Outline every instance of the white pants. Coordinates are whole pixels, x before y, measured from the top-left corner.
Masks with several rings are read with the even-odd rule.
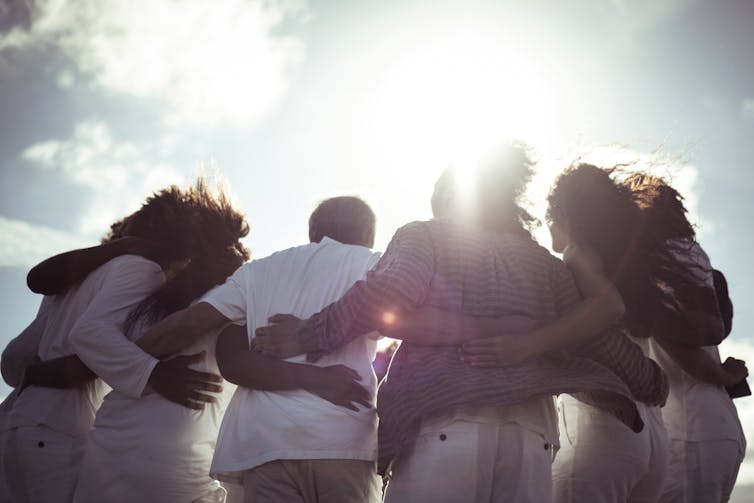
[[[553,447],[539,434],[513,423],[497,424],[485,424],[460,420],[438,423],[428,422],[422,426],[418,439],[410,451],[396,461],[391,480],[386,488],[385,503],[443,503],[471,502],[550,503],[552,496],[551,466]]]
[[[727,502],[734,487],[740,465],[744,457],[745,447],[735,440],[718,440],[694,442],[672,439],[671,444],[671,457],[667,480],[660,499],[664,503],[712,503]]]
[[[660,415],[640,407],[645,424],[643,432],[636,434],[612,415],[582,403],[567,395],[563,395],[559,401],[561,438],[561,447],[553,465],[553,490],[555,503],[587,502],[591,503],[656,502],[661,492],[668,464],[668,440]]]
[[[38,503],[51,502],[55,503],[71,501],[78,478],[86,440],[60,433],[41,425],[32,427],[20,427],[6,431],[3,451],[6,485],[11,501]]]

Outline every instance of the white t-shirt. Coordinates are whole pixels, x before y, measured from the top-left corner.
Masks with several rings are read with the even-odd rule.
[[[210,474],[221,479],[238,480],[241,472],[273,460],[286,459],[347,459],[374,460],[376,456],[377,415],[375,410],[362,407],[356,412],[335,405],[306,391],[267,392],[238,387],[223,419]],[[327,237],[320,242],[288,249],[243,265],[224,284],[209,292],[203,299],[232,321],[247,324],[250,341],[257,327],[266,325],[269,317],[277,313],[289,313],[305,319],[337,300],[378,262],[379,255],[364,247],[342,244]],[[371,365],[376,353],[376,334],[360,337],[315,363],[320,366],[343,364],[359,372],[362,378],[361,383],[371,393],[373,404],[376,391],[376,377]],[[305,362],[305,355],[286,360],[293,362]]]
[[[744,436],[735,406],[724,388],[700,382],[685,373],[654,340],[650,340],[652,356],[667,374],[670,390],[667,402],[662,412],[669,438],[687,441],[732,440],[743,442]],[[687,258],[689,262],[701,265],[701,270],[696,273],[701,284],[714,288],[713,278],[709,258],[700,246],[694,242]],[[717,346],[709,346],[702,348],[717,362],[721,362]]]
[[[80,283],[53,299],[47,311],[47,320],[39,345],[38,356],[44,361],[76,353],[84,363],[112,387],[132,396],[140,396],[157,361],[122,335],[122,325],[131,310],[165,280],[162,271],[157,264],[141,257],[128,255],[113,259],[90,274]],[[95,379],[77,389],[59,389],[30,386],[16,399],[8,419],[7,428],[44,425],[58,432],[81,438],[85,437],[92,425],[96,412],[109,388],[101,379]]]

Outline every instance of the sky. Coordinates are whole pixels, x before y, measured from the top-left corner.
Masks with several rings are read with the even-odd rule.
[[[332,195],[357,194],[366,198],[378,213],[377,248],[383,249],[396,229],[404,223],[430,217],[429,198],[435,179],[448,164],[462,165],[491,143],[512,136],[530,143],[540,164],[529,194],[533,212],[542,218],[544,198],[554,176],[578,156],[605,164],[632,160],[666,174],[686,197],[702,243],[716,267],[726,272],[736,310],[734,331],[720,352],[754,360],[754,285],[749,259],[754,240],[749,219],[754,213],[754,65],[750,64],[754,43],[754,3],[747,1],[665,0],[414,1],[400,0],[334,2],[318,0],[241,1],[11,0],[0,3],[0,341],[3,346],[33,318],[40,299],[26,290],[24,279],[29,267],[51,254],[97,242],[112,221],[133,210],[151,192],[171,183],[187,183],[200,172],[223,179],[252,224],[247,244],[256,258],[306,241],[308,215],[318,201]],[[742,469],[734,501],[754,501],[754,444]],[[754,434],[754,399],[736,401],[747,431]],[[544,227],[536,233],[543,245],[550,246]]]

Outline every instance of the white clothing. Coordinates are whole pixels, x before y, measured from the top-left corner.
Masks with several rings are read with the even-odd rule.
[[[212,475],[221,479],[240,480],[241,472],[273,460],[294,459],[352,459],[373,461],[376,457],[376,438],[377,418],[375,408],[355,412],[335,405],[306,391],[267,392],[238,387],[223,419],[211,470]],[[269,317],[277,313],[289,313],[305,319],[337,300],[357,281],[363,279],[380,257],[365,247],[342,244],[325,236],[322,241],[288,249],[243,265],[222,285],[209,292],[203,299],[232,321],[246,324],[251,339],[256,328],[267,324]],[[361,383],[371,394],[373,404],[376,391],[376,378],[371,365],[376,353],[376,338],[364,336],[323,357],[315,364],[321,366],[343,364],[357,371],[362,377]],[[292,362],[305,362],[305,355],[287,359]]]
[[[45,328],[40,342],[38,355],[43,361],[76,353],[84,363],[111,386],[135,396],[140,395],[157,360],[145,353],[122,335],[121,326],[131,309],[163,282],[164,277],[158,265],[141,257],[122,256],[108,262],[91,273],[79,284],[72,287],[63,294],[55,297],[50,305]],[[30,386],[17,398],[8,419],[7,428],[42,425],[60,433],[83,439],[91,428],[95,414],[108,388],[99,378],[77,388],[61,389]]]
[[[552,447],[544,436],[513,422],[496,422],[494,417],[500,414],[492,414],[483,422],[460,419],[450,415],[424,422],[415,443],[406,454],[399,456],[394,465],[392,477],[386,490],[384,503],[421,503],[492,502],[533,503],[550,502],[552,497],[552,481],[551,477]],[[478,418],[485,414],[473,413]]]
[[[51,297],[45,297],[42,301],[36,317],[19,335],[9,342],[2,354],[2,373],[6,382],[15,388],[3,401],[0,405],[0,503],[10,502],[10,489],[6,484],[7,475],[5,471],[5,442],[7,419],[18,395],[18,388],[21,384],[26,366],[37,356],[39,344],[46,322],[47,311],[51,303]]]
[[[3,451],[7,490],[10,501],[36,503],[54,503],[71,501],[79,474],[79,470],[84,450],[85,439],[58,432],[44,425],[22,426],[8,430],[5,434]]]
[[[561,447],[553,465],[553,502],[558,503],[574,503],[578,502],[603,503],[625,502],[640,503],[652,503],[656,501],[662,489],[668,461],[668,441],[658,408],[636,403],[645,424],[643,431],[637,434],[612,415],[579,401],[568,395],[562,395],[559,400],[561,433]]]
[[[708,503],[727,502],[733,490],[740,465],[744,457],[744,449],[734,440],[715,440],[699,442],[689,442],[681,440],[671,440],[669,475],[659,501],[663,503]]]
[[[97,413],[93,428],[89,435],[74,502],[115,502],[153,501],[181,503],[191,501],[212,503],[225,501],[225,491],[218,482],[208,475],[222,416],[236,386],[224,381],[222,394],[214,394],[216,402],[205,405],[204,410],[193,410],[169,401],[148,388],[142,397],[134,398],[115,390],[107,395]],[[206,355],[202,362],[192,365],[194,369],[219,375],[215,354],[215,345],[218,332],[207,335],[180,353],[189,355],[205,351]],[[144,333],[139,331],[135,340]]]
[[[672,446],[670,469],[662,501],[725,501],[719,498],[704,499],[711,494],[729,494],[733,487],[743,453],[746,449],[746,441],[735,406],[724,388],[700,382],[685,373],[661,347],[652,340],[650,344],[654,358],[665,372],[669,383],[669,397],[661,412]],[[698,243],[691,245],[689,254],[683,257],[687,262],[697,265],[695,272],[701,285],[714,289],[714,283],[709,258]],[[717,346],[710,346],[701,348],[719,364],[720,358]]]
[[[568,395],[562,395],[559,399],[561,434],[561,447],[553,466],[553,501],[557,503],[568,503],[586,501],[598,503],[605,502],[654,503],[661,492],[667,471],[669,445],[660,409],[640,403],[636,404],[645,426],[638,435],[612,415],[595,407],[585,404]],[[649,339],[631,337],[632,341],[640,347],[645,356],[650,355]]]

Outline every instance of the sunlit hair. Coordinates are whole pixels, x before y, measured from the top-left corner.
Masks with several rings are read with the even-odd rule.
[[[531,157],[529,148],[521,142],[512,142],[503,145],[483,158],[477,169],[472,197],[481,224],[492,232],[509,231],[530,235],[530,230],[540,222],[523,207],[523,197],[527,187],[533,176],[535,164]]]
[[[699,290],[693,267],[679,257],[688,252],[694,238],[693,228],[688,224],[680,195],[660,178],[645,174],[634,174],[621,182],[618,177],[622,172],[618,168],[602,169],[586,163],[568,167],[556,180],[548,196],[547,220],[556,222],[561,218],[567,219],[571,236],[575,242],[589,246],[595,250],[603,261],[606,274],[619,290],[626,304],[629,318],[633,324],[634,335],[646,337],[654,333],[678,332],[687,329],[680,312],[687,308]],[[676,220],[679,214],[685,223]]]
[[[326,236],[341,243],[364,246],[371,248],[374,242],[376,222],[375,214],[368,204],[360,198],[353,196],[340,196],[327,199],[321,202],[310,215],[309,222],[309,237],[311,243],[318,243]]]
[[[214,286],[220,284],[242,264],[249,259],[249,251],[239,240],[249,233],[249,226],[243,214],[236,209],[221,188],[214,194],[209,188],[205,180],[200,178],[194,186],[184,189],[172,186],[151,196],[139,210],[113,225],[109,234],[104,240],[127,236],[136,236],[148,239],[161,246],[165,250],[165,261],[190,259],[189,264],[136,306],[126,320],[126,330],[130,332],[139,324],[149,325],[176,311],[185,308],[194,300]]]

